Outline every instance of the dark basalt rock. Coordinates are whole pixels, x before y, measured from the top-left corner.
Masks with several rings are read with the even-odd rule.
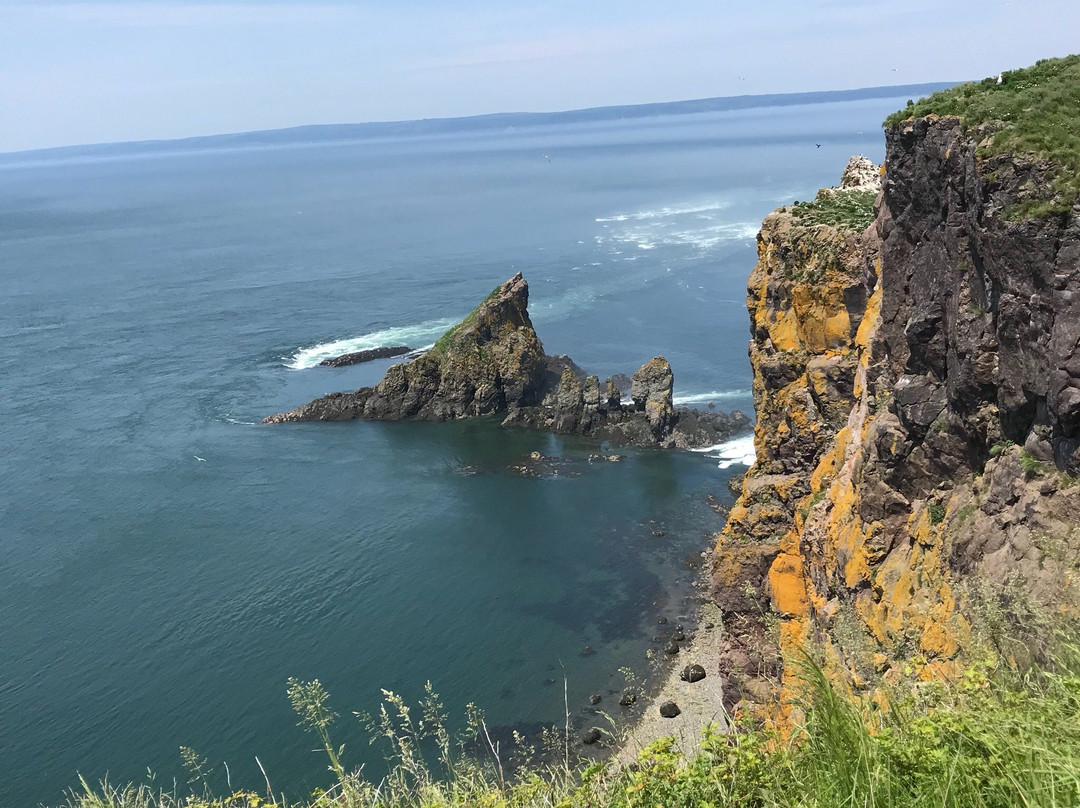
[[[626,707],[632,706],[636,703],[637,695],[632,691],[624,691],[619,700],[619,705]]]
[[[589,697],[589,701],[591,705],[596,705],[602,702],[602,696],[598,693],[594,693]]]
[[[410,353],[412,349],[406,346],[391,346],[364,350],[348,353],[320,362],[318,366],[331,367],[340,367],[367,362],[378,359],[389,358]]]
[[[585,731],[582,736],[582,743],[586,745],[591,745],[595,744],[601,740],[602,736],[601,730],[594,727]]]
[[[659,710],[660,715],[665,718],[674,718],[681,714],[681,710],[676,703],[671,700],[660,705]]]
[[[675,655],[679,653],[679,646],[676,641],[672,640],[667,643],[664,647],[665,654],[671,655]]]
[[[685,667],[679,677],[684,681],[691,683],[695,683],[706,678],[706,670],[700,665],[696,664],[692,664]]]
[[[429,352],[407,362],[393,365],[379,384],[349,393],[333,393],[291,411],[270,416],[263,423],[346,420],[356,418],[372,420],[447,420],[504,412],[503,425],[582,435],[621,445],[688,448],[715,444],[747,429],[750,421],[741,413],[706,412],[672,407],[673,373],[663,356],[650,359],[629,379],[614,377],[601,385],[598,377],[588,375],[566,355],[547,356],[527,314],[528,284],[519,273],[491,293],[467,318],[440,338]],[[324,363],[336,366],[408,349],[387,348],[350,354]],[[629,385],[635,404],[622,405],[620,391]],[[607,460],[622,459],[617,455],[608,455]]]

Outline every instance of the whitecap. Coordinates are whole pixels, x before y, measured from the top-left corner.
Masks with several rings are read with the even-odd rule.
[[[705,453],[708,458],[718,460],[718,468],[726,469],[736,465],[752,466],[756,459],[753,435],[745,435],[716,445],[692,450],[701,453]]]
[[[595,221],[599,223],[608,222],[624,222],[630,220],[638,221],[667,218],[692,214],[709,213],[726,209],[731,205],[731,201],[717,200],[702,203],[678,206],[667,206],[656,209],[643,210],[630,213],[621,213],[610,216],[596,218]]]
[[[317,366],[322,361],[348,353],[377,348],[404,345],[412,346],[418,342],[427,345],[459,321],[452,319],[440,319],[414,325],[393,327],[350,338],[331,341],[299,349],[293,355],[282,357],[287,368],[294,369],[307,369]]]
[[[718,391],[684,394],[677,394],[673,396],[673,403],[676,405],[684,405],[713,402],[730,399],[752,398],[752,390],[738,389],[736,390]]]

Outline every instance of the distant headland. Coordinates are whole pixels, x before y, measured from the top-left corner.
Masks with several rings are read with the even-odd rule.
[[[554,112],[509,112],[461,117],[357,123],[307,125],[287,128],[184,138],[65,146],[0,154],[0,167],[28,162],[94,158],[106,159],[137,155],[209,150],[279,147],[302,144],[322,144],[394,137],[413,137],[600,122],[677,115],[697,114],[767,107],[831,103],[906,96],[918,98],[955,86],[957,81],[918,84],[881,86],[843,90],[731,96],[630,105],[605,106]]]

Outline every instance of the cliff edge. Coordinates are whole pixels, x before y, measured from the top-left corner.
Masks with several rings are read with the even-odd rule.
[[[1021,100],[1033,84],[1041,93],[1078,93],[1080,60],[1070,56],[919,103],[926,114],[887,121],[885,159],[878,193],[863,160],[855,159],[845,175],[862,178],[771,214],[763,223],[748,290],[755,403],[757,462],[748,474],[713,555],[712,596],[724,613],[729,638],[720,660],[729,708],[740,699],[765,703],[792,690],[791,654],[812,649],[834,682],[883,701],[886,687],[904,677],[951,678],[988,648],[1017,664],[1040,656],[1053,623],[1077,613],[1080,561],[1080,206],[1061,177],[1078,155],[1023,149],[1006,121],[962,113],[986,108],[984,95]],[[1075,98],[1069,121],[1076,128],[1080,98]],[[934,115],[935,103],[958,114]]]

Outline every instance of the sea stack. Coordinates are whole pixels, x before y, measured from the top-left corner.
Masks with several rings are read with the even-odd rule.
[[[580,434],[622,445],[689,448],[714,445],[749,427],[749,421],[742,413],[677,409],[673,405],[674,373],[663,356],[652,357],[635,373],[630,384],[634,404],[622,405],[620,388],[611,377],[602,384],[597,376],[588,375],[566,355],[547,356],[528,315],[528,283],[519,272],[495,289],[463,321],[445,333],[427,353],[408,362],[392,365],[377,386],[324,396],[291,411],[270,416],[263,423],[275,424],[306,421],[375,420],[421,420],[440,421],[502,413],[504,426],[545,430],[563,434]]]

